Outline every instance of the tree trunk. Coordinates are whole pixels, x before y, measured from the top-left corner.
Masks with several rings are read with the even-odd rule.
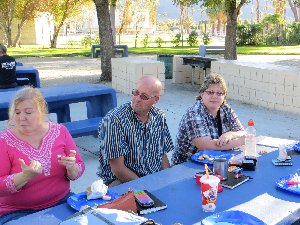
[[[225,46],[225,53],[224,58],[230,60],[236,60],[237,58],[236,43],[236,39],[237,21],[233,19],[235,18],[230,18],[228,16],[227,21],[226,29]]]
[[[12,45],[12,37],[11,30],[11,26],[10,26],[6,28],[6,33],[7,43],[7,47],[11,47]]]
[[[260,21],[260,0],[256,0],[256,20],[258,24]]]
[[[245,4],[246,0],[241,0],[239,4],[237,6],[236,0],[233,0],[229,2],[231,3],[227,3],[226,7],[226,11],[227,23],[226,28],[225,47],[225,51],[224,58],[230,60],[236,60],[237,58],[236,40],[237,24],[238,16],[240,12],[241,7]]]
[[[52,48],[56,48],[57,44],[58,32],[59,28],[58,30],[56,26],[54,26],[54,33],[52,37],[50,37],[50,47]]]
[[[111,25],[109,10],[109,5],[108,0],[94,0],[94,2],[96,6],[97,15],[98,19],[99,33],[101,49],[101,67],[102,73],[100,79],[100,81],[110,81],[112,80],[112,76],[111,59],[114,55],[113,48],[114,47],[113,40]]]
[[[183,8],[184,7],[180,6],[180,31],[181,35],[182,47],[184,45],[183,41],[183,37],[184,33],[183,30],[184,24],[183,26],[184,20],[184,15]]]
[[[22,29],[25,24],[25,22],[23,19],[18,26],[17,33],[13,42],[13,47],[17,47],[18,44],[20,47],[20,41]]]
[[[292,11],[292,12],[294,16],[295,22],[299,22],[299,17],[297,9],[297,6],[293,4],[292,0],[288,0],[288,2]]]
[[[113,43],[116,44],[116,37],[115,22],[115,15],[116,7],[113,5],[111,5],[110,8],[110,14],[111,26],[113,39]]]

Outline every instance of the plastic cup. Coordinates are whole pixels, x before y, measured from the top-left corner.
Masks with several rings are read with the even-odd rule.
[[[213,166],[213,170],[215,175],[219,175],[222,176],[222,180],[226,180],[228,175],[228,160],[225,158],[216,158],[218,159],[214,159]]]
[[[200,178],[201,186],[202,204],[202,208],[204,212],[214,212],[216,207],[217,194],[218,190],[218,185],[220,181],[221,180],[217,177],[212,175],[209,175],[208,177],[205,175]]]

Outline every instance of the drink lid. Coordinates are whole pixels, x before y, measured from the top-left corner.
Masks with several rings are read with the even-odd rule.
[[[248,126],[254,126],[254,122],[251,118],[248,122]]]

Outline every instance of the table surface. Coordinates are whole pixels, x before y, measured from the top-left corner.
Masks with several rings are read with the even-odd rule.
[[[203,212],[201,206],[201,200],[200,187],[195,183],[194,174],[203,169],[203,165],[192,161],[190,161],[145,177],[113,187],[110,190],[120,194],[126,193],[129,188],[134,189],[145,189],[149,191],[168,205],[167,209],[149,214],[144,217],[151,218],[160,223],[168,225],[178,222],[185,224],[191,224],[198,223],[203,219],[212,214]],[[257,166],[255,171],[244,171],[245,174],[254,178],[232,190],[224,188],[223,192],[218,194],[216,213],[224,211],[253,199],[266,193],[276,198],[287,201],[300,203],[300,195],[288,192],[276,187],[276,181],[285,176],[296,171],[300,166],[299,156],[294,156],[293,166],[282,166],[274,167],[271,160],[277,157],[277,150],[258,158]],[[31,215],[21,218],[16,221],[12,221],[6,225],[21,224],[34,224],[34,222],[41,224],[47,220],[48,225],[57,224],[68,216],[75,212],[71,207],[66,204],[47,209]],[[290,218],[284,220],[296,221],[295,214]],[[282,224],[280,220],[273,224]],[[297,215],[299,218],[299,210]]]

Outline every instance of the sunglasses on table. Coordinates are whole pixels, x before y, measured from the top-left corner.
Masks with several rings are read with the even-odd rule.
[[[207,95],[211,96],[215,94],[220,97],[220,96],[224,96],[226,94],[224,92],[220,92],[208,91],[204,91]]]
[[[150,99],[154,97],[157,97],[155,96],[149,96],[144,93],[140,93],[137,89],[133,89],[132,91],[132,95],[135,96],[139,96],[142,100],[146,100],[145,101]]]

